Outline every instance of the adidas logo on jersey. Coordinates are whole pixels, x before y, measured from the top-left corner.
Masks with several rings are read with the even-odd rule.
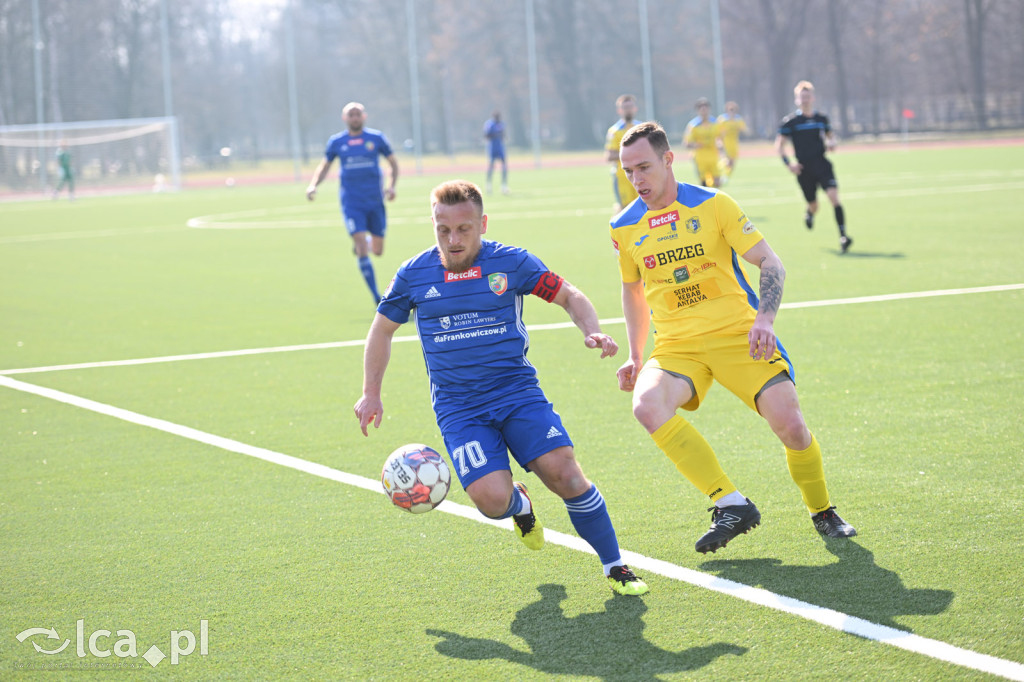
[[[441,295],[435,286],[431,286],[429,290],[425,293],[425,298],[429,299],[434,298],[442,296]]]
[[[547,440],[548,439],[563,435],[555,426],[551,426],[546,436]]]

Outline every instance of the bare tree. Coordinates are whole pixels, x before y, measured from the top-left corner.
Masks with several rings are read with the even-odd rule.
[[[582,149],[593,148],[598,144],[589,125],[580,125],[585,121],[589,121],[590,117],[583,93],[582,77],[585,72],[579,56],[577,0],[557,0],[542,4],[538,8],[538,30],[543,37],[544,51],[547,57],[546,64],[555,81],[557,93],[563,102],[564,142],[565,149]]]

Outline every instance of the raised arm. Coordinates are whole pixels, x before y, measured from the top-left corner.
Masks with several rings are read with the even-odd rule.
[[[625,320],[629,353],[629,357],[617,372],[620,390],[629,392],[633,390],[637,376],[643,363],[643,354],[645,349],[650,323],[650,312],[645,299],[643,283],[639,280],[631,283],[622,283],[622,307]]]
[[[363,389],[362,395],[354,406],[354,412],[359,421],[363,434],[368,436],[367,427],[372,420],[375,428],[379,428],[382,419],[383,409],[381,398],[381,390],[383,379],[390,357],[392,339],[395,332],[401,325],[381,314],[377,313],[370,329],[365,343]]]
[[[585,345],[589,348],[601,348],[601,358],[613,356],[618,352],[618,346],[612,337],[601,332],[597,313],[595,308],[586,296],[569,282],[565,281],[552,301],[565,309],[573,322],[581,331],[584,335]]]
[[[776,349],[777,342],[773,327],[774,322],[781,303],[785,271],[781,260],[763,239],[742,255],[744,259],[760,268],[759,296],[760,300],[755,320],[748,335],[751,358],[770,360]]]
[[[324,157],[315,170],[312,178],[306,192],[307,199],[311,201],[315,199],[315,197],[318,185],[324,180],[333,162]]]

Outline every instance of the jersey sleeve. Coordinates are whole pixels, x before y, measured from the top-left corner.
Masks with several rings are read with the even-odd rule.
[[[391,156],[393,152],[392,148],[386,136],[382,132],[379,137],[379,143],[378,150],[380,155],[385,158]]]
[[[616,254],[621,278],[622,282],[627,283],[637,282],[641,279],[639,268],[627,252],[626,245],[622,243],[623,234],[617,234],[614,227],[610,228],[612,244]]]
[[[827,134],[832,132],[832,130],[828,117],[824,115],[821,115],[821,119],[823,127],[823,131]]]
[[[609,151],[618,151],[620,147],[620,141],[617,137],[617,126],[613,126],[609,128],[606,134],[606,142],[605,149]]]
[[[331,138],[326,145],[324,155],[328,162],[332,162],[338,157],[337,146],[335,143],[335,138]]]
[[[789,119],[784,119],[780,124],[778,130],[778,134],[782,136],[788,137],[792,137],[792,130]]]
[[[404,268],[400,268],[385,290],[382,299],[377,308],[378,312],[397,324],[403,324],[408,322],[411,312],[414,307],[408,282],[404,274]]]
[[[539,258],[523,249],[519,266],[519,285],[516,292],[522,295],[533,294],[548,302],[552,302],[560,289],[564,282],[563,278],[547,268]]]
[[[733,198],[719,191],[715,196],[716,210],[719,228],[728,244],[739,254],[743,254],[763,239],[763,236],[745,214]]]

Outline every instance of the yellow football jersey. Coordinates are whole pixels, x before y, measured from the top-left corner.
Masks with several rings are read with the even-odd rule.
[[[636,201],[612,219],[610,233],[617,252],[622,282],[644,281],[646,301],[651,310],[658,342],[693,339],[706,335],[747,334],[755,318],[758,300],[738,257],[764,238],[731,197],[721,192],[679,182],[676,200],[668,207],[655,211],[649,210],[642,200]]]
[[[684,134],[684,145],[696,144],[696,148],[693,150],[695,158],[717,157],[718,150],[716,141],[720,134],[718,124],[712,120],[703,123],[700,117],[695,117],[688,125]]]
[[[717,123],[719,130],[724,142],[729,143],[734,143],[738,142],[740,134],[749,131],[744,119],[740,115],[732,116],[728,114],[723,114],[718,117]]]
[[[617,152],[620,148],[622,138],[629,129],[637,124],[635,122],[631,124],[627,125],[623,119],[620,119],[608,129],[606,136],[606,150]]]
[[[613,181],[613,190],[617,201],[620,205],[624,206],[636,198],[637,194],[621,167],[621,163],[616,159],[615,166],[615,177]],[[637,124],[635,122],[628,124],[621,118],[608,129],[606,137],[606,150],[615,152],[619,151],[622,138],[629,129]]]

